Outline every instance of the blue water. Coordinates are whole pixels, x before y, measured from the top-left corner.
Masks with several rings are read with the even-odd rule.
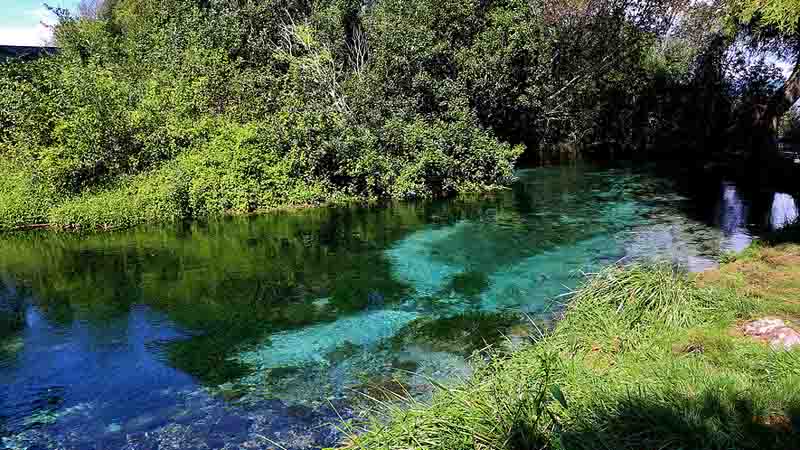
[[[430,392],[430,377],[449,383],[469,375],[468,357],[488,345],[503,351],[526,340],[525,314],[546,319],[558,297],[575,287],[585,275],[615,262],[665,260],[693,271],[712,267],[723,253],[742,249],[761,230],[778,227],[797,216],[795,199],[786,193],[748,193],[729,182],[706,180],[689,188],[645,173],[583,165],[519,171],[514,187],[481,197],[432,202],[396,203],[378,207],[322,208],[213,222],[146,227],[103,234],[24,233],[0,236],[0,313],[12,319],[0,322],[0,448],[118,449],[313,448],[336,445],[343,437],[337,427],[342,419],[359,419],[373,399],[393,392],[425,398]]]

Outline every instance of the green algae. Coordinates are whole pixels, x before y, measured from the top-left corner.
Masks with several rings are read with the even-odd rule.
[[[489,276],[483,272],[475,271],[469,271],[455,274],[443,290],[448,291],[452,291],[464,297],[471,298],[477,297],[489,287]]]
[[[451,353],[468,356],[474,352],[490,346],[495,346],[505,339],[504,333],[513,326],[521,323],[524,319],[519,314],[510,312],[489,313],[483,312],[469,312],[450,317],[438,318],[424,318],[418,319],[403,328],[392,340],[392,345],[398,349],[408,345],[415,344],[429,348],[434,351]]]

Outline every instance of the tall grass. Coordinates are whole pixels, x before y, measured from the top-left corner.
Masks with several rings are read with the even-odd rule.
[[[723,449],[800,448],[794,424],[800,417],[800,361],[796,352],[776,354],[765,345],[734,334],[737,322],[756,310],[753,301],[728,290],[699,286],[687,276],[667,267],[610,268],[588,280],[563,310],[563,316],[551,333],[518,353],[480,362],[473,378],[456,387],[440,386],[430,402],[408,401],[388,404],[362,429],[354,425],[350,446],[357,448],[500,449],[568,448],[573,449]]]

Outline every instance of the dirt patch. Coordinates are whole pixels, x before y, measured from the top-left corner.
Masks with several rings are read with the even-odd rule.
[[[695,279],[698,286],[703,287],[715,287],[731,289],[740,295],[761,300],[763,305],[770,305],[766,308],[774,313],[795,312],[800,304],[800,247],[796,246],[760,249],[755,253],[724,265],[717,270],[708,271],[697,275]]]
[[[699,287],[707,287],[711,285],[718,284],[722,281],[722,272],[718,268],[713,270],[709,270],[697,273],[695,276],[695,280]]]
[[[783,246],[785,247],[772,248],[763,250],[761,258],[764,262],[773,266],[800,266],[800,250],[795,246]]]
[[[705,346],[701,343],[697,343],[679,344],[677,343],[672,345],[672,352],[676,354],[703,354],[705,351]]]
[[[800,255],[794,254],[782,254],[778,255],[768,255],[765,259],[766,262],[772,265],[777,266],[796,266],[800,265]]]
[[[754,417],[754,422],[765,426],[771,429],[776,432],[780,432],[789,433],[793,432],[793,427],[791,419],[785,416],[781,415],[772,415],[770,416],[762,417],[758,416]]]

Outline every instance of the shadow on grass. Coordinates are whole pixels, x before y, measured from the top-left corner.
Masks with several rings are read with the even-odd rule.
[[[710,392],[696,398],[687,398],[676,393],[666,397],[652,397],[636,394],[610,404],[602,404],[583,415],[576,424],[564,427],[560,435],[561,445],[567,449],[800,449],[800,404],[793,405],[784,411],[765,415],[760,413],[751,400],[726,396]]]

